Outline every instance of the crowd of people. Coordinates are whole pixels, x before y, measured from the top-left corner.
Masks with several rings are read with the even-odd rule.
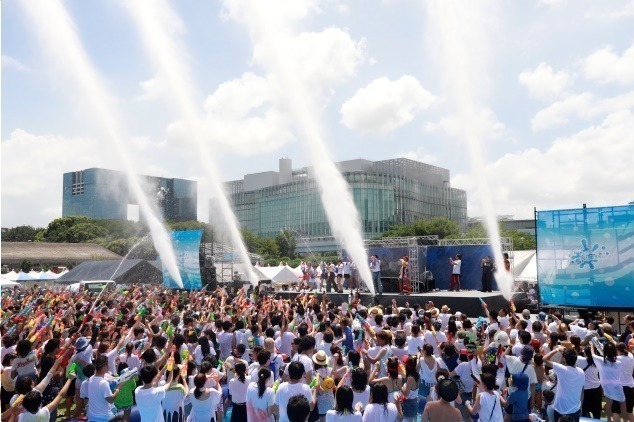
[[[551,422],[579,420],[580,416],[634,421],[634,315],[628,315],[622,322],[626,328],[617,334],[618,321],[608,319],[565,321],[560,313],[532,315],[527,311],[516,313],[513,305],[508,309],[489,309],[484,302],[481,316],[470,315],[428,302],[398,307],[396,301],[387,306],[364,306],[358,296],[350,303],[334,304],[327,295],[299,294],[287,300],[251,289],[181,292],[150,285],[121,287],[96,293],[28,289],[2,290],[1,400],[3,421],[34,422],[77,419],[99,422],[139,420],[143,422],[221,422],[279,422],[512,421],[547,420]]]

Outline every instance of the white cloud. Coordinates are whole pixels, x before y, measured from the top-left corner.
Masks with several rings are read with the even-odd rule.
[[[434,96],[422,87],[418,80],[411,76],[406,75],[395,81],[392,81],[385,77],[376,79],[365,87],[360,89],[341,106],[342,122],[346,127],[368,134],[382,135],[392,131],[412,121],[417,113],[429,107],[434,102]]]
[[[634,154],[634,147],[631,141],[631,135],[634,131],[634,114],[630,111],[625,110],[612,113],[605,118],[601,124],[587,128],[571,136],[557,139],[549,148],[543,151],[533,148],[505,155],[487,168],[486,172],[490,180],[495,202],[494,206],[499,214],[513,214],[517,217],[531,217],[533,207],[540,209],[567,207],[577,207],[584,203],[595,205],[609,205],[624,204],[631,200],[634,168],[631,164],[631,158]],[[473,182],[474,178],[468,174],[456,175],[452,182],[452,186],[466,188],[469,193],[469,215],[478,215],[480,211],[477,187]]]
[[[438,156],[429,153],[426,149],[422,148],[418,148],[413,151],[408,151],[403,153],[397,154],[397,157],[401,157],[429,164],[434,164],[439,162],[440,160]]]
[[[601,20],[617,20],[622,19],[629,18],[634,16],[634,0],[631,0],[627,3],[621,7],[606,9],[598,11],[587,12],[584,17],[588,19]]]
[[[143,92],[135,98],[138,101],[151,101],[156,100],[167,94],[167,91],[164,86],[165,82],[163,79],[157,76],[153,78],[142,82],[141,81],[140,86]]]
[[[604,84],[611,83],[626,85],[634,83],[634,44],[632,44],[620,57],[618,53],[615,53],[613,47],[609,46],[599,50],[590,55],[583,61],[582,68],[585,75],[588,79],[594,80]]]
[[[492,110],[486,108],[479,110],[477,120],[480,126],[480,133],[487,139],[491,140],[500,139],[508,135],[510,130],[501,122],[497,118],[495,114]],[[454,138],[460,138],[464,136],[465,128],[462,127],[463,123],[461,119],[455,115],[452,115],[441,118],[438,122],[427,122],[425,125],[425,131],[430,132],[444,132],[448,135]]]
[[[572,84],[572,75],[566,71],[556,71],[548,64],[542,62],[533,70],[527,70],[519,74],[518,80],[521,84],[527,87],[530,97],[545,100],[555,98],[564,93]]]
[[[2,142],[2,210],[3,226],[15,226],[21,224],[45,225],[52,219],[61,217],[62,191],[62,173],[90,167],[106,166],[113,161],[113,157],[96,139],[66,138],[49,135],[41,136],[30,133],[18,128],[12,132],[9,138]],[[101,151],[97,155],[94,151]],[[47,157],[44,161],[41,157]]]
[[[568,0],[539,0],[539,3],[545,5],[552,7],[560,7],[565,6],[568,2]]]
[[[3,68],[9,68],[24,72],[28,72],[29,68],[22,63],[22,62],[15,58],[7,55],[2,55],[1,58],[1,63]]]
[[[560,101],[554,103],[538,112],[531,121],[533,131],[539,131],[562,125],[568,123],[572,117],[583,119],[588,119],[597,117],[621,110],[627,110],[634,107],[634,90],[622,95],[606,99],[597,99],[593,94],[588,92],[568,97]]]

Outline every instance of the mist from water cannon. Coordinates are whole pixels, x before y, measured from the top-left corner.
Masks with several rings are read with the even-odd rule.
[[[187,127],[192,140],[198,151],[198,155],[206,171],[212,195],[217,202],[223,227],[215,221],[211,222],[218,230],[227,227],[232,244],[245,264],[248,279],[253,286],[257,285],[259,278],[254,271],[240,232],[239,224],[224,190],[224,186],[210,147],[213,141],[210,137],[202,115],[197,106],[194,85],[187,65],[185,44],[180,39],[183,23],[166,0],[136,0],[122,3],[137,27],[149,57],[166,83],[166,88]]]
[[[245,24],[255,46],[265,46],[270,53],[264,61],[264,65],[270,73],[271,79],[277,82],[277,90],[283,106],[292,117],[309,155],[313,161],[314,173],[324,209],[334,236],[343,246],[357,267],[361,278],[365,283],[370,292],[374,295],[374,290],[367,252],[364,246],[359,213],[356,207],[348,184],[330,157],[317,116],[316,107],[311,99],[312,95],[299,79],[301,71],[286,54],[285,41],[292,37],[292,32],[287,24],[273,8],[267,8],[266,2],[255,1],[249,4],[251,12],[245,17]],[[332,200],[333,191],[337,196],[337,201]]]
[[[135,167],[127,153],[124,142],[131,137],[124,135],[120,117],[115,111],[115,101],[106,89],[106,85],[92,64],[80,40],[75,24],[60,0],[31,0],[24,2],[18,2],[24,9],[45,50],[61,76],[71,79],[77,86],[73,92],[84,97],[102,127],[107,138],[123,164],[128,177],[130,187],[138,202],[140,211],[145,218],[151,234],[154,246],[169,273],[181,288],[183,287],[170,237],[162,222],[155,205],[147,197],[135,172]]]
[[[431,0],[427,3],[428,17],[428,25],[432,39],[441,46],[442,70],[445,77],[446,88],[461,122],[460,128],[466,143],[474,177],[478,187],[485,225],[498,269],[494,274],[498,287],[507,301],[512,297],[513,278],[511,273],[504,270],[504,261],[497,217],[493,205],[493,197],[490,185],[487,179],[482,140],[485,136],[485,124],[477,111],[483,108],[477,99],[477,92],[485,79],[484,75],[474,72],[477,50],[472,44],[485,41],[476,37],[468,37],[466,28],[474,28],[478,26],[465,21],[464,4],[455,0]]]

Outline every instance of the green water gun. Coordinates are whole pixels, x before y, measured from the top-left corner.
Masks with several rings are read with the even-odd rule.
[[[77,364],[74,362],[69,365],[67,370],[66,373],[66,377],[69,378],[74,374],[76,374],[77,368]]]
[[[219,370],[223,367],[224,363],[224,360],[220,359],[219,359],[217,367],[218,371]]]
[[[318,384],[319,380],[319,375],[317,374],[312,380],[309,386],[312,390]]]
[[[278,389],[280,384],[280,380],[279,379],[275,381],[272,388],[274,389],[272,390],[276,393]]]
[[[167,328],[166,333],[169,339],[170,338],[171,338],[173,334],[173,328],[171,324],[169,324]]]

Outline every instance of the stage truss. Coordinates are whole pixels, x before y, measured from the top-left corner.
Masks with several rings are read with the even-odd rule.
[[[390,237],[378,240],[366,240],[364,243],[366,249],[379,246],[386,247],[406,247],[408,251],[409,262],[410,266],[410,279],[412,284],[413,292],[418,293],[421,291],[421,284],[426,285],[427,281],[426,277],[427,273],[427,266],[421,275],[420,271],[418,258],[421,247],[434,246],[458,246],[477,245],[479,246],[490,245],[489,238],[453,239],[439,239],[437,235],[430,235],[428,236],[404,237]],[[513,250],[513,239],[509,237],[501,237],[500,239],[503,252],[509,252]]]

